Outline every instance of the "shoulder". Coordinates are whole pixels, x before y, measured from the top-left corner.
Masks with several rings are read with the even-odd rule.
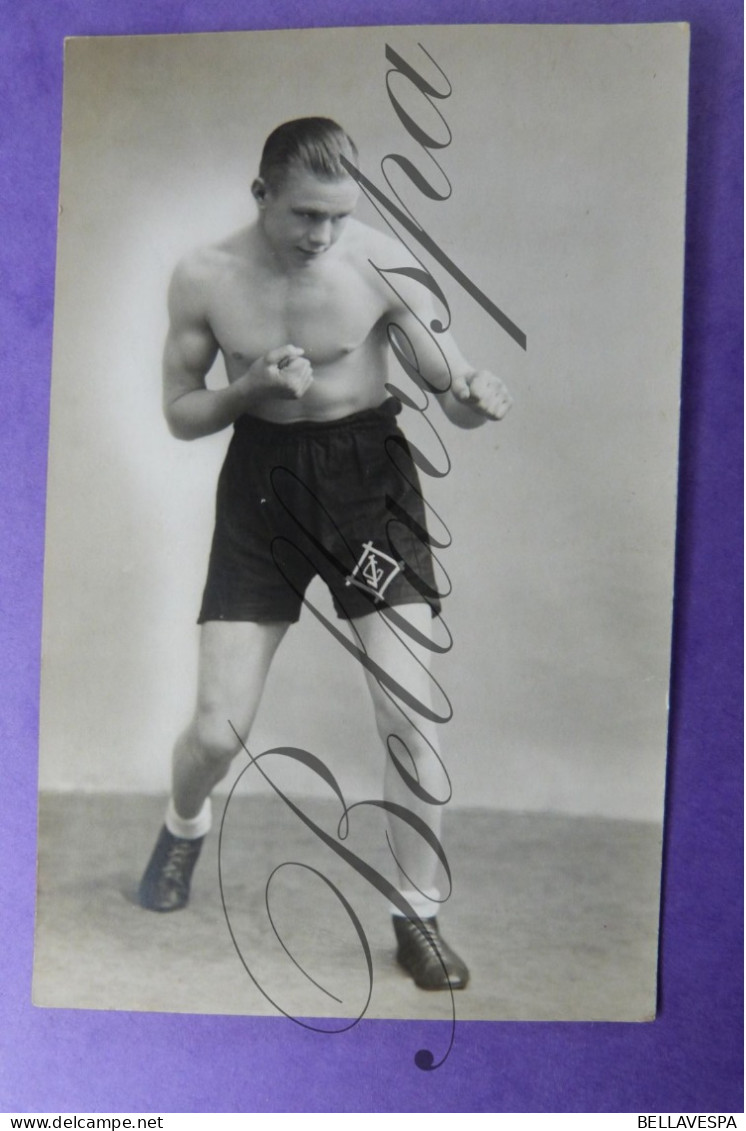
[[[357,223],[355,254],[361,266],[389,312],[409,311],[428,317],[432,307],[432,296],[427,284],[423,286],[427,273],[423,266],[402,241],[362,223]]]
[[[220,272],[221,264],[225,258],[225,242],[202,247],[192,250],[183,256],[177,263],[173,271],[171,279],[171,288],[181,292],[193,292],[210,285]]]
[[[416,260],[401,241],[358,220],[349,220],[350,244],[354,254],[367,261],[371,261],[383,269],[390,269],[403,266],[412,266],[417,264]]]
[[[172,313],[203,314],[207,311],[216,288],[229,270],[238,253],[237,243],[242,232],[219,242],[193,249],[182,257],[175,266],[170,281],[168,299]]]
[[[199,249],[190,252],[180,259],[173,271],[170,281],[168,299],[171,312],[193,311],[206,304],[213,273],[210,249]]]

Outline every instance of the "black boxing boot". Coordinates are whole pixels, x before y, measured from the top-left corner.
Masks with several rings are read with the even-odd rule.
[[[138,892],[140,906],[151,911],[168,912],[181,909],[188,904],[192,874],[201,850],[204,838],[186,839],[172,835],[164,825],[161,830],[152,855],[142,878]]]
[[[426,918],[416,921],[400,916],[393,916],[394,929],[398,944],[397,961],[411,976],[420,989],[434,990],[461,989],[466,988],[469,978],[469,972],[465,963],[441,937],[436,917]]]

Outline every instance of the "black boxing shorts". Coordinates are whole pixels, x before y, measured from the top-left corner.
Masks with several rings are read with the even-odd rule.
[[[393,397],[378,407],[332,421],[277,424],[246,415],[238,418],[218,482],[215,529],[199,621],[297,622],[306,588],[314,576],[319,575],[330,589],[337,616],[348,620],[386,607],[421,602],[429,603],[434,616],[440,609],[417,471],[405,439],[395,420],[402,406]]]

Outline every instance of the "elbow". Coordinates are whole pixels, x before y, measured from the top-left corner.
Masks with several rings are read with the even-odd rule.
[[[174,404],[164,406],[164,414],[169,431],[174,438],[186,441],[196,439],[199,435],[194,429],[189,427],[188,423],[184,419],[181,413],[175,410]]]

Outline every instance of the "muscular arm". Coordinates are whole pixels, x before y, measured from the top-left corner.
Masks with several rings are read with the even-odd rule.
[[[219,431],[234,421],[242,410],[237,391],[233,386],[213,392],[205,387],[205,379],[216,357],[219,348],[208,323],[205,307],[205,283],[197,264],[187,261],[177,266],[170,285],[168,301],[170,323],[163,357],[163,408],[171,433],[179,439],[192,439]]]
[[[207,271],[196,261],[184,261],[174,273],[169,291],[169,330],[165,346],[163,364],[163,408],[171,433],[179,439],[191,440],[220,431],[270,396],[298,398],[304,394],[312,380],[312,369],[300,350],[291,345],[282,346],[257,359],[240,377],[227,387],[214,391],[206,388],[205,379],[218,353],[219,345],[211,330],[206,309]]]
[[[431,294],[425,285],[410,277],[393,273],[388,276],[396,289],[389,288],[389,306],[385,317],[392,349],[405,370],[419,386],[435,392],[442,409],[451,421],[462,428],[471,428],[481,425],[488,419],[501,420],[509,410],[512,400],[503,382],[488,370],[478,370],[464,357],[451,333],[433,331],[431,324],[437,315]],[[387,240],[388,260],[400,267],[420,267],[400,246]]]

